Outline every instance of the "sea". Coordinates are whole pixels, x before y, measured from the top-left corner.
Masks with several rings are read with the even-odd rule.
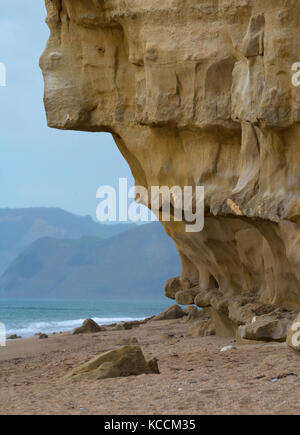
[[[0,299],[0,323],[5,324],[6,336],[15,334],[23,338],[30,337],[38,333],[48,333],[70,331],[82,324],[85,319],[91,318],[97,323],[102,325],[116,323],[123,321],[142,320],[148,317],[158,314],[172,304],[167,299],[161,300],[78,300],[10,299]]]

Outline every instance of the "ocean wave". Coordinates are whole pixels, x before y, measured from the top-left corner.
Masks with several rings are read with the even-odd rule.
[[[40,332],[45,333],[62,332],[71,330],[82,325],[84,318],[80,319],[59,321],[49,321],[37,322],[31,323],[26,326],[22,327],[17,327],[9,329],[5,332],[7,336],[11,335],[16,334],[22,337],[29,337],[35,334]],[[113,318],[105,317],[94,317],[93,320],[97,323],[101,325],[106,325],[123,321],[143,320],[145,318],[139,318],[139,319],[128,317],[111,317]]]

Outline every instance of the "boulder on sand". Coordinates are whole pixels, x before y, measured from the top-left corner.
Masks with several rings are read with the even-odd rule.
[[[195,306],[189,306],[185,308],[184,311],[187,315],[185,321],[188,322],[193,322],[197,320],[209,320],[209,316],[205,310],[201,309],[200,310]]]
[[[271,341],[283,342],[286,340],[288,332],[292,322],[287,318],[275,318],[268,315],[256,316],[258,317],[253,318],[252,323],[240,326],[238,329],[238,336],[242,338],[242,339],[253,340],[270,342]]]
[[[78,379],[101,379],[119,377],[136,376],[142,374],[159,374],[158,364],[156,359],[153,359],[147,362],[144,356],[140,346],[124,346],[117,349],[102,354],[88,362],[77,368],[63,378],[63,381],[66,381]]]
[[[300,351],[300,312],[292,324],[288,332],[287,339],[287,344],[292,348],[297,351]]]
[[[113,330],[119,331],[124,330],[131,330],[131,329],[139,327],[140,325],[144,325],[145,324],[153,318],[154,317],[150,317],[143,320],[126,321],[128,322],[123,321],[117,324],[113,325]]]
[[[171,306],[161,313],[153,318],[152,320],[156,321],[161,320],[167,320],[178,319],[186,316],[188,314],[181,310],[183,309],[176,304]]]
[[[187,335],[187,337],[192,337],[192,338],[208,336],[216,335],[216,331],[214,323],[210,320],[196,320],[191,326],[188,330]]]
[[[72,335],[84,334],[89,333],[94,333],[104,331],[105,329],[97,324],[96,322],[91,319],[86,319],[83,323],[81,327],[74,329],[74,332],[73,330]]]

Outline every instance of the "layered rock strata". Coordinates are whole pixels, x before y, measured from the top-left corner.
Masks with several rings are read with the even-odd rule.
[[[51,35],[41,61],[45,82],[45,103],[49,127],[97,132],[110,132],[131,169],[137,185],[145,187],[150,193],[151,186],[205,187],[205,224],[202,233],[186,233],[186,222],[177,222],[173,215],[170,222],[163,222],[166,231],[173,238],[181,258],[182,275],[166,283],[166,294],[180,303],[193,304],[206,308],[213,318],[217,331],[226,334],[236,333],[239,326],[250,324],[256,316],[273,314],[277,320],[285,317],[290,321],[300,309],[300,92],[291,68],[300,58],[300,4],[297,0],[123,0],[46,0]],[[149,206],[149,201],[141,197],[140,201]]]

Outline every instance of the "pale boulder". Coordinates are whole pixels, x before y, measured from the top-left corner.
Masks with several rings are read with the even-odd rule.
[[[266,341],[270,341],[285,342],[289,329],[291,325],[291,321],[286,318],[281,318],[277,319],[268,315],[264,315],[253,319],[253,322],[245,325],[238,328],[238,336],[242,338],[247,340]]]

